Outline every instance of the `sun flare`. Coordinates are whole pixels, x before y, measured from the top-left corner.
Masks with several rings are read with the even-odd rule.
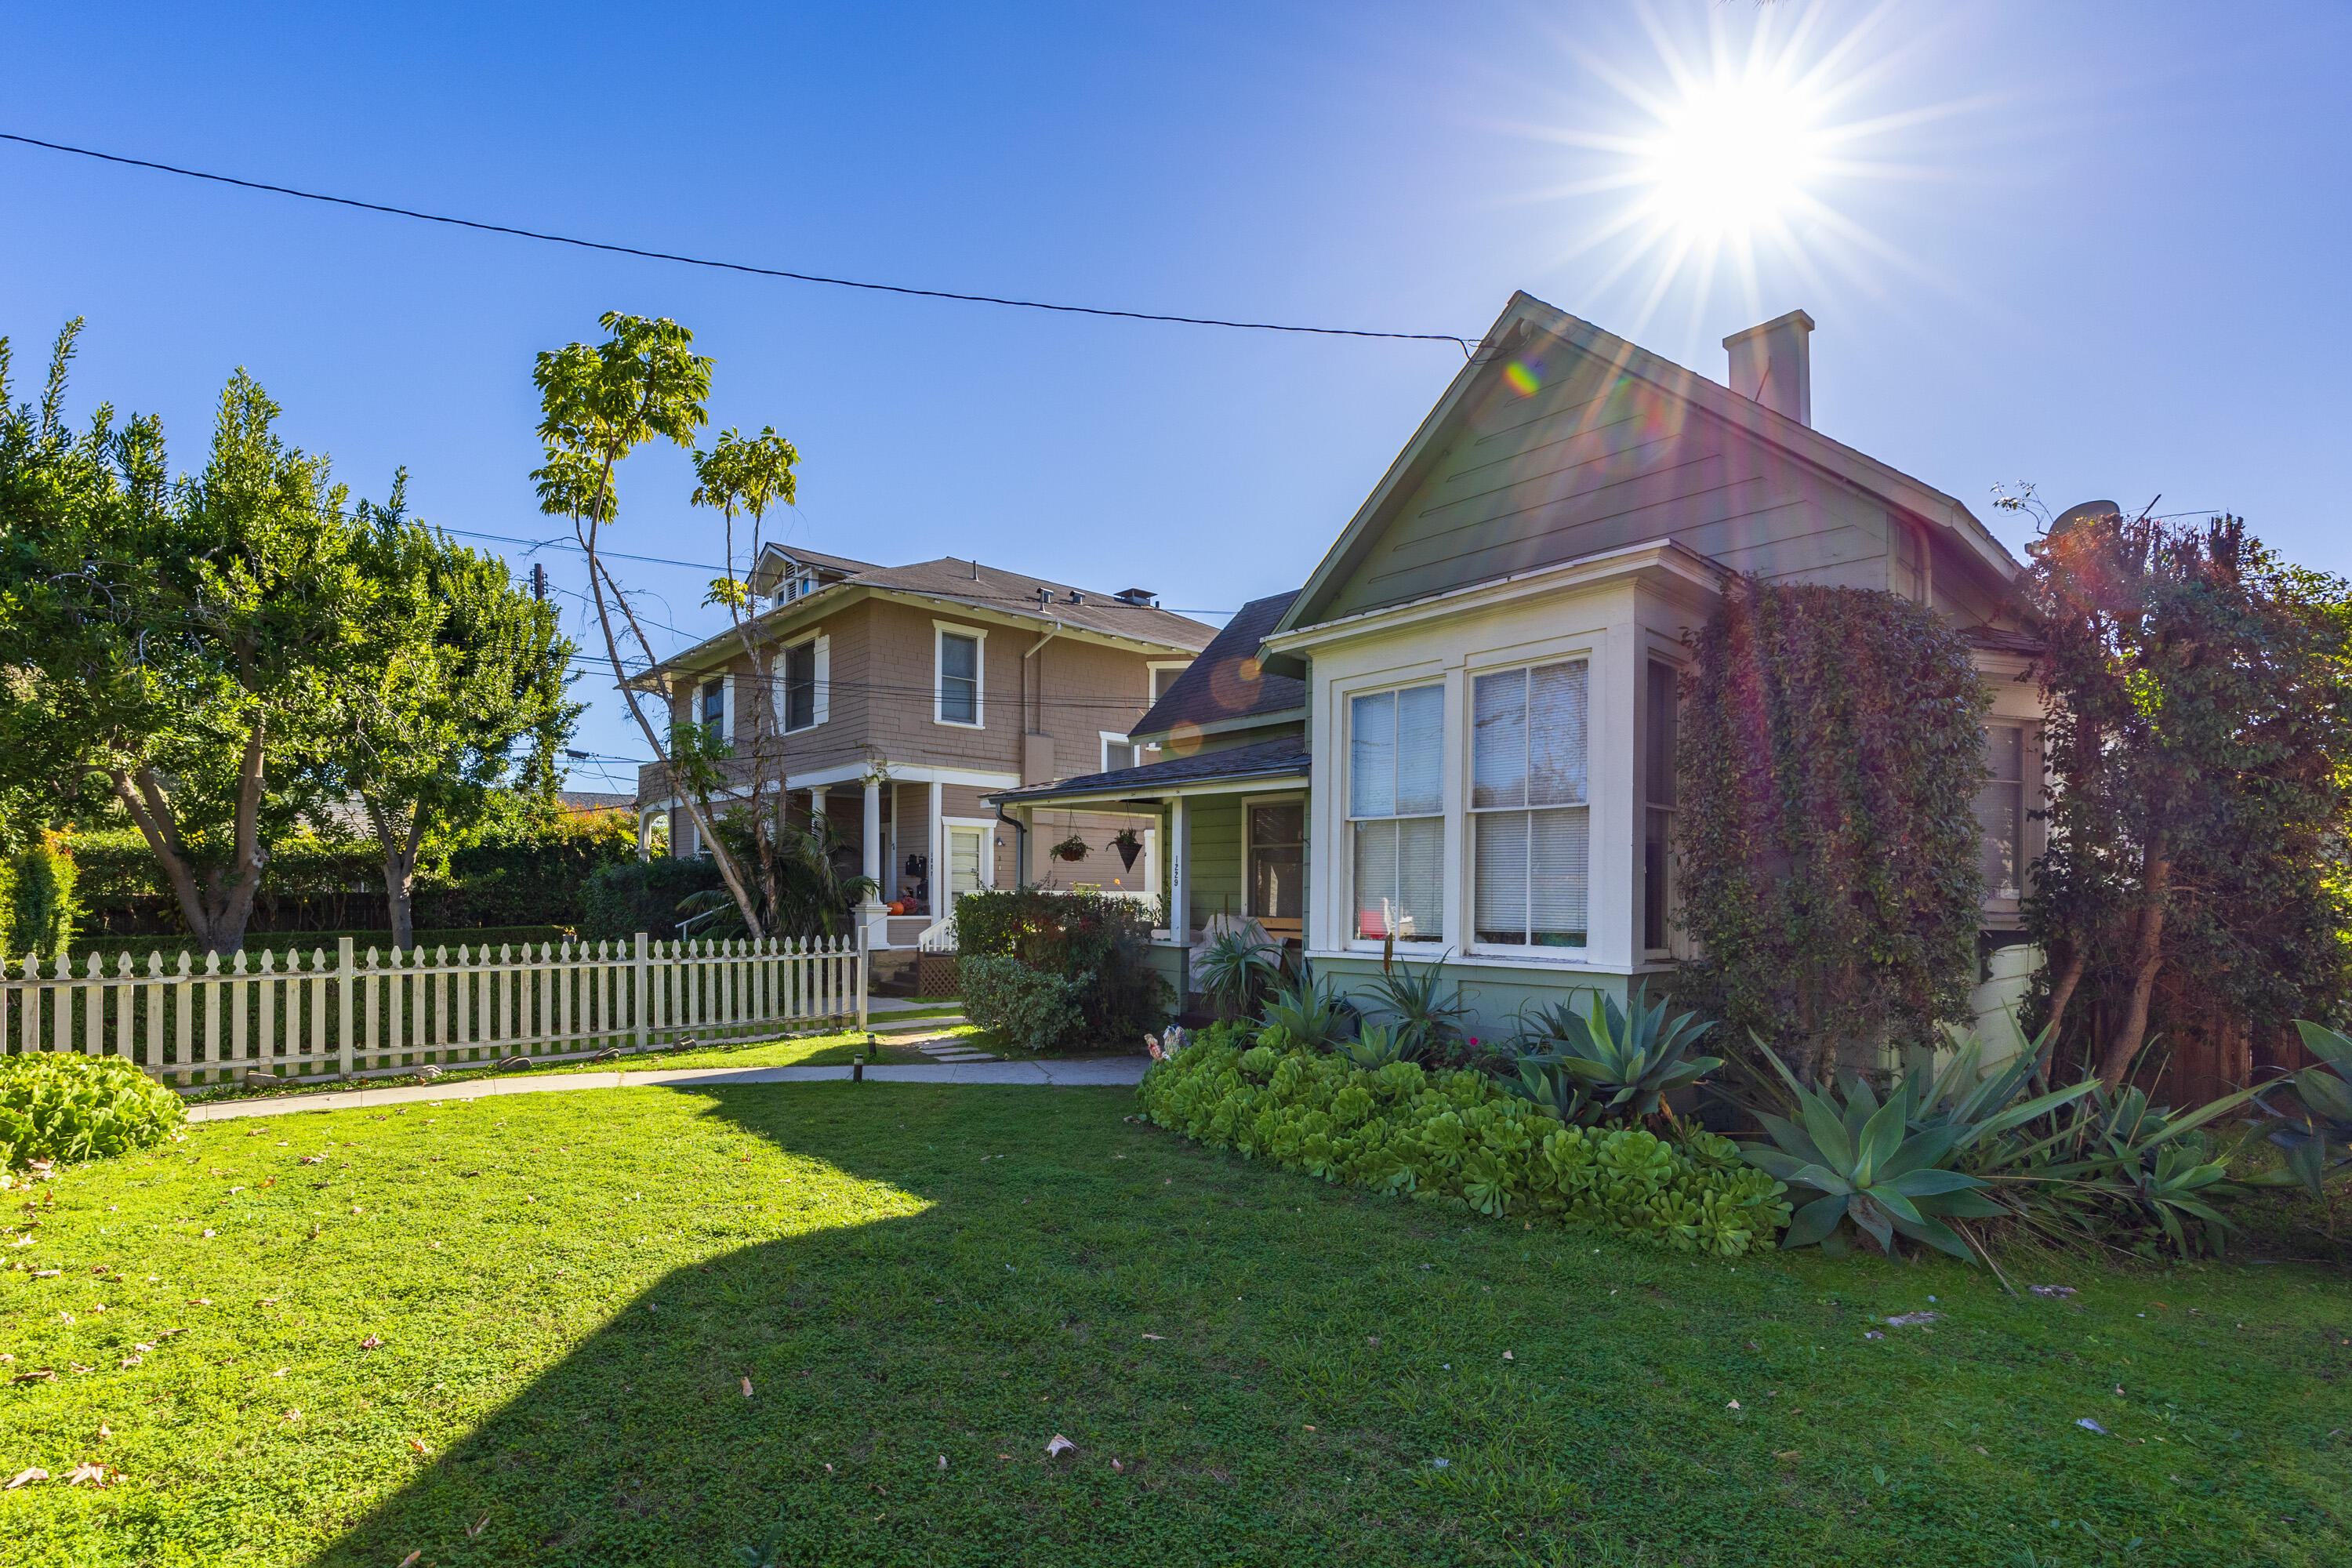
[[[1762,225],[1782,220],[1801,203],[1822,158],[1815,108],[1801,92],[1778,82],[1738,79],[1700,85],[1662,114],[1662,123],[1642,155],[1642,174],[1652,213],[1695,239],[1742,238]]]

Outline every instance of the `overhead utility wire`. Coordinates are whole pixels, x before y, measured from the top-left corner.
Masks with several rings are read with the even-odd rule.
[[[1316,335],[1453,342],[1469,358],[1473,353],[1471,342],[1458,335],[1375,331],[1187,316],[966,293],[814,274],[659,251],[426,212],[192,169],[2,132],[0,140],[176,175],[449,226],[605,252],[765,277],[907,296],[1110,318]]]

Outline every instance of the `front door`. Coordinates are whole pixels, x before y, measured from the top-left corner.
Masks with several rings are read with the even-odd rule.
[[[952,826],[948,827],[950,871],[947,885],[950,895],[950,910],[955,898],[983,888],[982,866],[988,831],[982,828]]]

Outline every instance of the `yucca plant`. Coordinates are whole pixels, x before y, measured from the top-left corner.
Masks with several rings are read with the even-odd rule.
[[[1523,1070],[1528,1066],[1562,1075],[1587,1093],[1600,1116],[1646,1117],[1658,1113],[1667,1093],[1688,1085],[1721,1065],[1721,1058],[1686,1054],[1711,1026],[1688,1013],[1668,1017],[1666,1000],[1652,1005],[1638,988],[1623,1009],[1596,989],[1588,1011],[1580,1015],[1564,1002],[1541,1010],[1523,1021],[1517,1054]]]
[[[1203,946],[1192,962],[1193,973],[1203,989],[1227,1016],[1244,1016],[1251,1012],[1265,991],[1276,981],[1279,972],[1270,942],[1240,931],[1226,931]]]
[[[1443,955],[1415,973],[1412,965],[1393,957],[1393,940],[1384,945],[1381,975],[1370,985],[1373,1006],[1389,1016],[1397,1029],[1414,1042],[1414,1056],[1458,1059],[1465,1037],[1459,1022],[1471,1011],[1458,984],[1446,990],[1442,973]]]

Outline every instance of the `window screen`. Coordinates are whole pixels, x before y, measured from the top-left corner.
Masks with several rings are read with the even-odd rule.
[[[784,703],[783,728],[788,731],[811,727],[814,722],[815,673],[815,642],[812,639],[785,650],[782,657],[784,681]]]
[[[1582,947],[1586,944],[1589,882],[1589,816],[1586,773],[1587,664],[1577,660],[1479,676],[1473,684],[1472,741],[1475,932],[1479,942],[1515,946]]]
[[[1303,890],[1305,807],[1302,801],[1252,805],[1248,809],[1249,915],[1262,920],[1299,921],[1303,915]]]
[[[1435,942],[1444,940],[1442,885],[1444,838],[1443,797],[1444,688],[1433,685],[1352,699],[1350,706],[1349,785],[1357,937]]]
[[[975,724],[979,723],[979,638],[942,633],[940,637],[940,717],[947,722]]]
[[[2023,725],[1994,723],[1985,729],[1985,765],[1988,777],[1976,795],[1975,808],[1981,833],[1980,864],[1984,897],[2014,900],[2021,896],[2023,862],[2025,729]]]

